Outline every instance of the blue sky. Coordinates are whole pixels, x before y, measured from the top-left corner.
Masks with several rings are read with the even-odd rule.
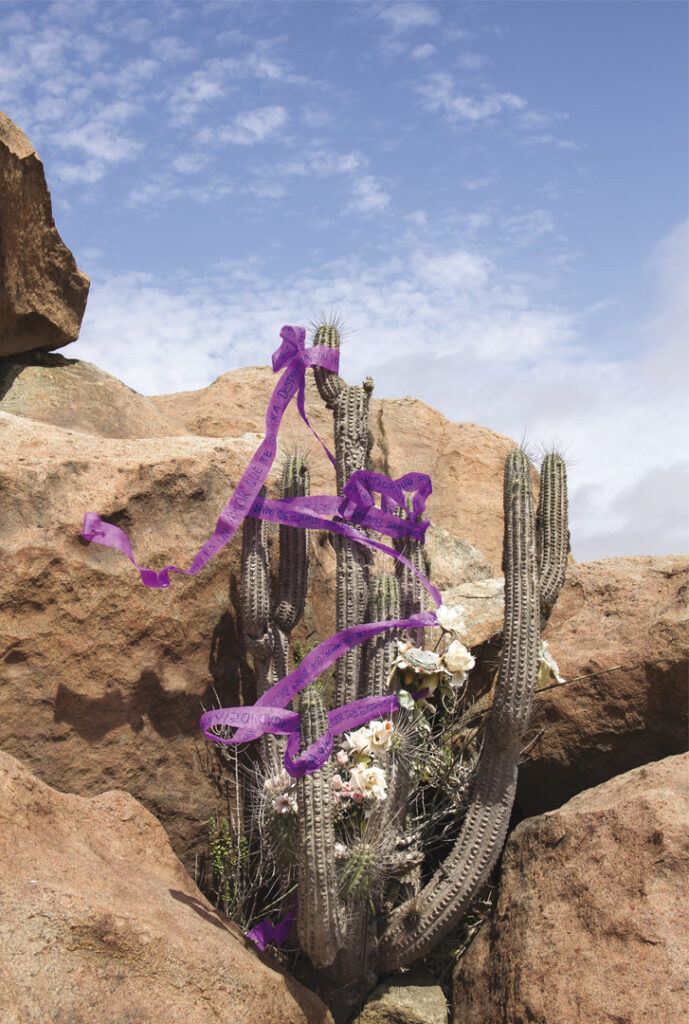
[[[689,551],[687,428],[687,4],[660,0],[373,3],[362,0],[267,2],[0,2],[0,107],[26,131],[45,163],[58,229],[93,282],[81,337],[64,354],[94,362],[145,395],[195,389],[238,366],[268,363],[282,323],[307,323],[322,309],[339,309],[350,331],[340,367],[350,382],[372,373],[378,397],[414,394],[452,419],[478,422],[533,445],[559,443],[570,456],[573,550],[577,559]]]

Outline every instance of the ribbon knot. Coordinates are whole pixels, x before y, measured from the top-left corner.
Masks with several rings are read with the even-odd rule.
[[[305,345],[306,332],[305,328],[286,325],[281,328],[280,336],[283,340],[280,346],[272,355],[272,363],[273,371],[277,373],[297,358],[305,364],[304,356],[306,352]]]
[[[430,475],[419,473],[409,473],[395,480],[381,473],[361,470],[353,473],[343,488],[343,495],[348,501],[342,512],[343,518],[354,523],[365,523],[367,514],[375,505],[374,494],[381,494],[381,511],[388,513],[394,513],[396,509],[401,509],[409,521],[413,522],[416,529],[407,533],[422,538],[430,521],[418,521],[425,508],[426,499],[433,492]],[[405,494],[412,494],[411,511],[410,512]]]

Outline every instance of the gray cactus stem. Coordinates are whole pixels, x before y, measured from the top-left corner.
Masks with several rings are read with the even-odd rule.
[[[393,971],[428,952],[463,917],[487,878],[501,850],[506,835],[515,792],[521,736],[528,719],[537,672],[539,636],[539,590],[529,460],[517,449],[507,457],[504,486],[505,524],[504,559],[506,579],[504,645],[494,701],[479,762],[472,802],[451,854],[414,901],[414,915],[408,901],[390,914],[379,944],[381,970]]]
[[[555,452],[547,454],[541,466],[541,486],[536,516],[537,546],[539,566],[541,602],[541,629],[548,619],[564,581],[569,550],[568,509],[565,461]]]
[[[281,650],[279,636],[270,616],[271,608],[271,583],[267,533],[267,523],[248,516],[243,523],[241,584],[240,593],[243,627],[246,645],[253,658],[257,695],[261,696],[277,681],[279,668],[275,664],[275,651]],[[281,745],[276,736],[266,734],[259,741],[260,756],[267,774],[274,774],[279,771],[282,758]],[[260,493],[265,495],[265,487]]]
[[[334,961],[344,942],[344,906],[339,896],[334,854],[335,838],[333,815],[334,804],[333,797],[332,767],[329,761],[316,771],[298,780],[297,785],[298,819],[298,844],[297,855],[299,900],[297,927],[300,945],[316,967],[326,967]],[[327,719],[320,693],[313,687],[303,693],[299,706],[301,717],[301,744],[304,749],[327,731]]]
[[[406,565],[398,560],[395,564],[395,571],[398,577],[400,585],[400,591],[401,617],[407,618],[423,610],[426,591],[418,576]],[[406,557],[419,572],[427,574],[428,569],[424,553],[424,546],[423,542],[413,538],[407,537],[393,540],[393,547]],[[403,637],[417,647],[422,647],[424,643],[424,627],[418,627],[404,631]]]
[[[390,630],[368,640],[364,647],[364,685],[361,696],[383,696],[386,691],[386,684],[392,665],[397,653],[396,631]],[[370,582],[370,591],[366,618],[368,622],[384,621],[400,618],[400,587],[396,576],[392,574],[383,574],[372,578]]]
[[[337,494],[342,494],[344,486],[353,472],[365,468],[370,442],[368,427],[368,412],[373,383],[370,377],[361,385],[350,386],[336,374],[322,368],[315,368],[315,377],[321,396],[326,404],[333,412],[334,422]],[[368,596],[368,576],[371,557],[366,549],[336,534],[334,540],[337,563],[336,586],[336,629],[340,631],[362,623],[365,619]],[[335,702],[337,706],[349,703],[359,696],[359,682],[361,678],[362,652],[358,645],[340,658],[336,664]],[[336,348],[340,346],[340,333],[334,325],[321,325],[316,332],[313,344]]]

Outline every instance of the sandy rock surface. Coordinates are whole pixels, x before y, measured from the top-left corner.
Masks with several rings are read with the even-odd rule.
[[[27,137],[4,113],[0,112],[0,357],[37,349],[56,349],[73,341],[78,337],[89,289],[89,278],[77,268],[74,258],[58,234],[53,217],[51,200],[45,179],[43,165]]]
[[[28,356],[10,357],[0,361],[0,410],[29,419],[101,437],[121,438],[166,437],[189,434],[184,427],[173,422],[145,397],[132,390],[116,378],[88,362],[66,359],[58,354],[34,352]]]
[[[523,821],[509,838],[503,860],[497,905],[455,970],[453,997],[453,1024],[485,1024],[496,1021],[536,1021],[547,1024],[684,1024],[689,1014],[689,917],[679,909],[686,905],[689,858],[689,755],[681,755],[641,767],[582,793],[556,811]]]
[[[565,679],[586,678],[537,696],[525,743],[536,740],[520,770],[516,802],[524,814],[531,815],[560,806],[574,794],[645,763],[687,750],[687,681],[689,677],[689,555],[617,558],[569,566],[566,580],[544,635]],[[621,665],[614,673],[604,670]]]
[[[0,752],[0,937],[3,953],[0,963],[0,1020],[5,1024],[198,1024],[256,1024],[328,1024],[332,1019],[318,997],[261,959],[235,926],[224,923],[192,882],[172,850],[162,826],[131,795],[117,790],[89,799],[59,792],[45,785],[12,758]]]
[[[90,796],[114,787],[130,791],[165,824],[176,852],[193,873],[195,854],[205,847],[204,823],[221,806],[212,780],[215,755],[198,732],[198,717],[218,696],[225,706],[256,699],[253,675],[241,653],[234,610],[240,541],[238,537],[196,577],[174,575],[169,590],[147,589],[125,555],[79,538],[84,512],[96,512],[128,531],[139,564],[160,569],[171,561],[185,569],[213,528],[219,513],[259,442],[256,436],[225,441],[202,438],[119,440],[96,438],[0,412],[0,441],[4,455],[0,473],[0,660],[0,748],[21,760],[46,782],[62,790]]]

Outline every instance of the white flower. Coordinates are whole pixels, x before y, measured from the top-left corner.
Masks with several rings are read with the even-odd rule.
[[[458,635],[465,631],[465,624],[463,616],[464,609],[459,605],[450,606],[440,605],[436,611],[436,616],[439,626],[445,631],[454,633]]]
[[[559,667],[553,656],[548,649],[548,642],[542,641],[540,646],[539,655],[539,661],[546,664],[549,669],[549,674],[553,676],[557,682],[564,683],[565,681],[559,672]]]
[[[297,804],[296,795],[289,793],[285,793],[273,800],[272,803],[273,810],[277,813],[283,814],[290,811],[297,812]]]
[[[349,756],[345,750],[341,749],[337,752],[336,757],[337,763],[341,766],[345,766],[349,760]]]
[[[344,742],[340,745],[349,751],[356,752],[363,754],[369,754],[372,752],[371,747],[371,730],[367,725],[354,732],[347,733]]]
[[[334,853],[336,858],[340,859],[344,858],[348,856],[348,850],[346,846],[339,842],[334,843]]]
[[[463,684],[469,671],[475,666],[475,659],[468,649],[458,640],[453,640],[443,658],[445,666],[452,675],[451,685],[457,687]]]
[[[386,780],[384,771],[377,767],[366,767],[358,765],[350,769],[350,779],[352,787],[352,797],[357,802],[361,802],[357,794],[364,799],[386,799]]]
[[[379,753],[388,749],[392,741],[393,725],[391,721],[387,720],[385,721],[372,723],[370,727],[371,737],[371,745],[373,753]]]

